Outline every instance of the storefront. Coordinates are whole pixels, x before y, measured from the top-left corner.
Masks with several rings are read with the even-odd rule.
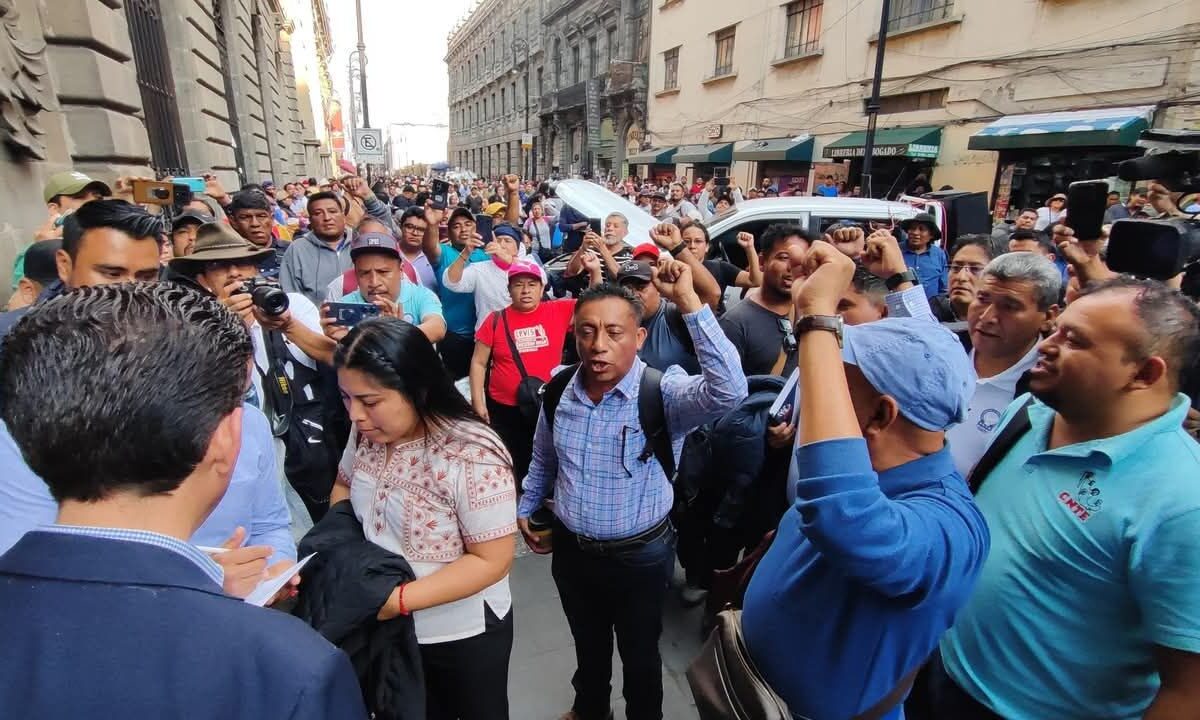
[[[809,173],[811,169],[814,146],[814,141],[811,135],[802,135],[797,137],[766,139],[742,142],[733,150],[732,159],[738,162],[756,162],[756,168],[753,178],[753,185],[760,188],[764,178],[781,191],[786,190],[794,179],[800,182],[799,192],[807,194]]]
[[[715,168],[722,167],[728,172],[732,163],[734,142],[727,143],[691,145],[680,146],[674,158],[677,169],[677,176],[681,178],[687,177],[691,182],[698,178],[713,178]],[[684,166],[691,165],[690,173]]]
[[[993,216],[998,219],[1013,216],[1026,207],[1041,207],[1050,196],[1065,191],[1073,181],[1095,179],[1116,179],[1115,163],[1143,155],[1136,143],[1141,131],[1149,128],[1154,108],[1149,106],[1008,116],[992,123],[969,139],[968,148],[972,150],[992,150],[1000,153],[994,188]]]
[[[876,130],[873,153],[871,198],[893,198],[907,191],[919,175],[930,176],[940,149],[941,127],[909,127]],[[847,183],[849,187],[862,186],[862,159],[865,153],[866,131],[859,131],[849,134],[825,146],[822,157],[837,160],[849,161]],[[863,187],[863,195],[868,196],[867,189]]]
[[[675,170],[674,158],[678,148],[653,148],[631,155],[627,160],[630,173],[651,181],[660,182],[674,178]]]

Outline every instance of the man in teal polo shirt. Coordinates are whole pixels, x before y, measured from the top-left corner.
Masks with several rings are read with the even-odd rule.
[[[976,496],[991,531],[991,551],[973,596],[942,641],[931,687],[938,718],[1198,718],[1200,709],[1200,447],[1181,427],[1191,401],[1179,392],[1182,376],[1200,353],[1200,312],[1189,299],[1157,282],[1122,278],[1089,288],[1061,314],[1056,332],[1039,345],[1040,359],[1031,372],[1032,403],[1027,408],[1029,428],[983,479]],[[1028,395],[1011,404],[999,428],[1019,420]]]

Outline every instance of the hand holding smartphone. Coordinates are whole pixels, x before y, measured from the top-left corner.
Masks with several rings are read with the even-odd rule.
[[[364,320],[373,317],[379,316],[381,311],[377,305],[366,303],[355,303],[331,302],[326,304],[327,316],[334,319],[336,325],[348,328],[353,327]]]

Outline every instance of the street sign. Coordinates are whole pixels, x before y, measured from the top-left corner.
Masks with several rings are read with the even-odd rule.
[[[362,163],[386,163],[386,156],[382,136],[382,129],[366,128],[355,128],[353,132],[354,151],[356,160]]]
[[[522,133],[520,142],[522,148],[527,150],[532,149],[533,145],[533,137],[532,133]]]

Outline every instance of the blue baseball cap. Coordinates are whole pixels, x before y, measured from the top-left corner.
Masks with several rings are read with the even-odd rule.
[[[522,233],[519,229],[509,224],[508,223],[494,225],[493,234],[497,236],[506,236],[512,238],[519,246],[523,241]]]
[[[942,431],[964,420],[976,387],[976,375],[961,342],[953,333],[929,319],[911,318],[887,318],[874,322],[844,328],[843,361],[858,367],[875,390],[896,400],[901,414],[917,426],[930,431]]]

